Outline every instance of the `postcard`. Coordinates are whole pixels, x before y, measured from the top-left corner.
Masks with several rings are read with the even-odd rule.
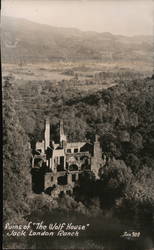
[[[1,19],[2,96],[3,114],[3,250],[25,249],[40,250],[146,250],[154,250],[154,53],[154,10],[154,2],[150,0],[109,0],[2,0]]]

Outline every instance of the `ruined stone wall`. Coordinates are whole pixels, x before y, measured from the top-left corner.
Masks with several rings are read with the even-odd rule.
[[[75,153],[80,152],[81,146],[82,148],[85,144],[85,142],[71,142],[73,143],[70,142],[68,143],[67,144],[66,152],[69,153]],[[70,152],[67,151],[70,150]]]
[[[65,149],[61,149],[59,150],[53,150],[53,155],[51,161],[51,168],[53,172],[57,172],[57,164],[61,163],[60,162],[60,157],[64,157],[64,169],[66,169],[66,156],[64,150]]]
[[[45,190],[50,187],[51,187],[55,184],[56,185],[57,184],[57,180],[56,176],[52,175],[54,174],[50,172],[46,172],[44,176],[44,190]]]
[[[37,142],[36,145],[36,150],[37,150],[41,149],[42,153],[45,153],[44,148],[45,150],[44,140],[41,142]]]

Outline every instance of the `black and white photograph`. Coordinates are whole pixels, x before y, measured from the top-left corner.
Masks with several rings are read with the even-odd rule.
[[[3,155],[3,250],[146,250],[154,250],[154,0],[2,0],[1,7],[1,47],[2,93]]]

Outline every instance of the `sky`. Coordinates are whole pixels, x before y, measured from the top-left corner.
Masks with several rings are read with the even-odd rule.
[[[11,16],[15,17],[28,19],[39,23],[52,25],[52,26],[77,28],[84,31],[109,32],[116,34],[126,35],[130,36],[137,35],[153,35],[154,31],[154,1],[150,0],[103,0],[98,1],[79,0],[81,1],[73,0],[67,0],[63,1],[59,0],[2,0],[2,15]]]

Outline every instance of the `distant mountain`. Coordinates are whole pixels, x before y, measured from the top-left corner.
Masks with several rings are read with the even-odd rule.
[[[19,63],[46,62],[64,60],[64,61],[75,60],[98,60],[104,62],[110,61],[108,62],[122,61],[126,62],[135,61],[152,62],[153,54],[153,40],[151,36],[137,36],[129,37],[118,35],[114,35],[110,33],[100,33],[88,31],[87,33],[74,28],[60,28],[42,24],[35,23],[24,19],[19,19],[11,17],[2,17],[1,33],[2,35],[2,60],[6,63]]]

